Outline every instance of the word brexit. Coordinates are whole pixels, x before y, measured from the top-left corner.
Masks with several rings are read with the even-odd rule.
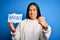
[[[13,20],[13,23],[17,23],[21,22],[22,18],[22,14],[18,14],[14,13],[12,14],[8,14],[8,22],[12,22]]]

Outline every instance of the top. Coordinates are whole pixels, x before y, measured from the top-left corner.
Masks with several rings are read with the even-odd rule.
[[[21,23],[19,23],[19,25],[17,26],[16,31],[15,33],[13,33],[11,32],[12,35],[12,40],[45,40],[45,39],[47,40],[48,39],[49,39],[51,33],[51,27],[48,25],[48,30],[45,31],[40,24],[38,23],[38,20],[36,19],[35,20],[31,20],[31,19],[25,19],[25,20],[23,20]],[[45,35],[45,39],[44,38],[43,36]],[[43,35],[43,33],[45,34]],[[46,38],[48,38],[46,39]]]

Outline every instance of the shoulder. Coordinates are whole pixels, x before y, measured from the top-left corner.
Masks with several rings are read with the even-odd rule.
[[[27,22],[28,20],[29,19],[25,19],[20,22]]]
[[[21,21],[22,26],[23,25],[26,25],[28,21],[28,19],[25,19]]]

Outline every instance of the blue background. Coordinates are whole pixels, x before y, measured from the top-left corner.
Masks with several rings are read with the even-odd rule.
[[[26,11],[28,4],[32,2],[36,2],[39,6],[41,11],[41,15],[44,16],[48,24],[51,26],[52,30],[51,37],[50,36],[49,40],[60,40],[60,1],[58,0],[0,0],[0,40],[11,40],[11,36],[10,31],[11,31],[8,27],[8,14],[13,13],[14,13],[14,12],[19,14],[22,13],[23,15],[23,19],[25,19],[26,15]],[[17,26],[16,24],[15,27]]]

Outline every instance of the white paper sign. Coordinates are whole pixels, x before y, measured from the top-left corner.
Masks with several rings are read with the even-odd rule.
[[[21,22],[22,18],[22,14],[18,14],[14,13],[12,14],[8,14],[8,22],[12,22],[13,20],[13,23],[17,23]]]

